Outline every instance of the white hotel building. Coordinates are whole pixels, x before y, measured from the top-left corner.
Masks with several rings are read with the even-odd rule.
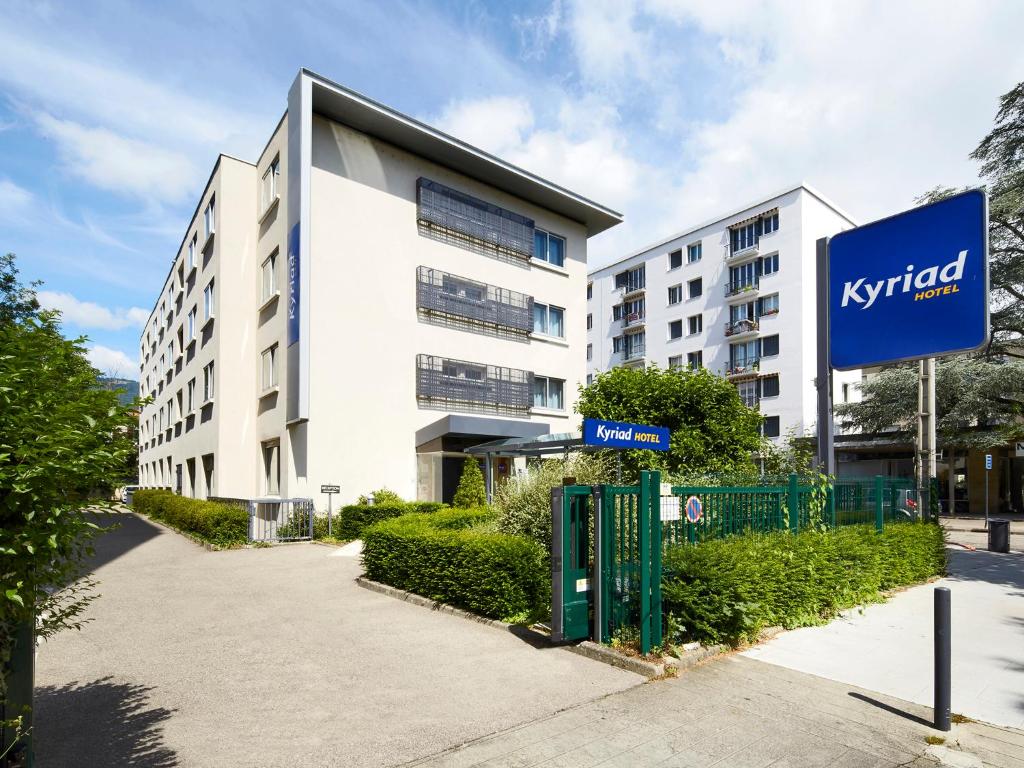
[[[802,184],[685,231],[589,274],[587,379],[616,366],[703,366],[735,383],[743,400],[764,414],[763,434],[772,437],[810,433],[816,423],[816,240],[855,226],[851,218],[811,187]],[[833,391],[836,403],[855,398],[860,371],[835,372]]]
[[[618,214],[303,69],[290,88],[286,112],[255,164],[222,155],[216,163],[160,290],[140,341],[141,392],[154,399],[140,414],[140,483],[196,497],[312,497],[321,505],[320,484],[341,484],[341,502],[384,486],[408,498],[449,500],[457,484],[465,448],[484,441],[571,431],[577,386],[585,378],[587,238],[621,222]],[[512,473],[513,461],[497,459],[491,481]]]

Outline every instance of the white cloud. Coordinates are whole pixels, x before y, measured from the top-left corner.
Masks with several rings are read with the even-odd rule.
[[[34,197],[31,192],[21,187],[9,179],[0,178],[0,221],[13,224],[23,220],[27,216],[31,215]]]
[[[540,15],[527,17],[515,17],[516,22],[520,29],[521,45],[524,59],[540,60],[544,58],[547,50],[555,38],[561,25],[563,13],[561,0],[554,0],[546,13]]]
[[[87,350],[88,357],[94,367],[104,374],[113,376],[129,378],[137,378],[138,363],[133,361],[122,351],[99,345],[91,345]]]
[[[193,189],[199,171],[185,154],[149,143],[128,138],[103,128],[90,128],[69,120],[62,120],[45,113],[38,113],[34,118],[44,136],[54,141],[68,171],[94,186],[117,193],[131,195],[148,201],[169,202],[182,202]]]
[[[632,77],[646,78],[650,73],[656,49],[651,33],[638,29],[636,22],[637,3],[633,0],[575,0],[568,24],[575,53],[579,62],[581,75],[585,80],[599,82],[606,84]]]
[[[440,129],[472,145],[501,156],[522,144],[524,133],[533,128],[534,118],[530,102],[524,97],[493,97],[478,100],[450,103],[439,117],[434,122]]]
[[[148,310],[137,307],[109,309],[93,302],[83,301],[66,292],[38,291],[38,298],[43,308],[59,310],[64,321],[83,329],[98,329],[115,331],[127,328],[143,328],[149,316]]]

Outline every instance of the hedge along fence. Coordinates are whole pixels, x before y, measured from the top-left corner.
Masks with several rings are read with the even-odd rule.
[[[234,504],[206,501],[179,496],[168,490],[138,490],[133,494],[132,509],[161,521],[219,547],[230,547],[245,544],[248,539],[248,512]]]
[[[548,610],[550,597],[550,564],[548,552],[539,544],[524,537],[492,532],[495,513],[484,509],[450,509],[427,514],[412,513],[378,523],[363,531],[363,562],[368,578],[488,617],[511,621],[521,621]]]
[[[421,502],[391,502],[371,505],[367,504],[346,505],[340,508],[337,519],[332,526],[335,537],[350,540],[360,538],[365,528],[378,522],[410,513],[433,513],[448,508],[446,504],[439,502]]]
[[[922,523],[888,526],[880,533],[871,525],[850,526],[825,532],[809,530],[796,534],[772,533],[737,536],[668,548],[663,558],[662,608],[668,619],[668,641],[677,642],[684,638],[716,643],[754,642],[762,628],[771,626],[796,627],[822,623],[843,609],[882,599],[881,591],[921,582],[944,572],[946,564],[944,533],[939,525]]]

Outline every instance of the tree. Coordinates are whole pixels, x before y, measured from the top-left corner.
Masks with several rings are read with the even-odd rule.
[[[92,597],[79,580],[97,526],[81,511],[88,505],[103,505],[89,494],[118,480],[135,451],[131,437],[134,418],[129,407],[119,405],[116,394],[98,386],[98,372],[89,364],[82,339],[68,340],[61,336],[58,312],[40,312],[33,285],[25,288],[18,281],[13,255],[0,260],[0,557],[0,700],[9,704],[7,682],[25,669],[17,661],[34,652],[33,629],[45,637],[62,628],[81,626],[81,613]],[[12,724],[4,723],[9,743]]]
[[[1024,363],[967,356],[955,356],[936,362],[937,440],[941,446],[950,449],[972,449],[987,450],[1024,436],[1024,424],[1020,420],[1024,413]],[[916,366],[898,366],[881,371],[861,385],[862,401],[836,405],[835,413],[856,431],[868,433],[886,433],[899,440],[912,441],[916,435],[918,400],[918,372]]]
[[[670,451],[628,450],[622,452],[623,468],[628,477],[635,478],[642,469],[658,469],[671,472],[704,473],[731,473],[748,472],[753,469],[752,454],[762,446],[760,427],[762,419],[759,413],[743,404],[734,385],[703,368],[695,370],[673,367],[668,369],[619,367],[601,374],[587,388],[581,388],[576,410],[585,417],[666,427],[671,431]]]
[[[486,505],[487,501],[485,484],[483,475],[480,469],[479,462],[474,458],[468,456],[465,460],[463,470],[457,490],[453,498],[453,506],[463,508],[469,508]]]

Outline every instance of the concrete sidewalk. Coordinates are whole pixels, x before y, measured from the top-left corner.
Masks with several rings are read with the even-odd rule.
[[[955,726],[942,745],[928,745],[926,737],[939,735],[926,723],[931,711],[896,699],[735,655],[718,659],[683,673],[678,679],[655,682],[576,707],[522,727],[497,734],[412,764],[421,768],[525,768],[536,765],[545,768],[616,768],[675,767],[758,768],[767,766],[896,768],[902,766],[962,765],[1024,768],[1024,734],[976,724]]]
[[[107,766],[386,766],[416,758],[643,682],[643,678],[556,648],[536,649],[512,634],[392,599],[355,586],[361,563],[336,549],[307,543],[262,549],[208,552],[185,539],[132,514],[124,514],[121,529],[99,538],[96,576],[101,596],[87,611],[93,620],[79,632],[63,632],[39,648],[36,701],[36,746],[39,768]]]
[[[996,725],[1024,728],[1024,555],[993,553],[950,548],[949,576],[930,585],[918,586],[896,594],[886,603],[851,611],[826,626],[799,629],[785,633],[746,652],[746,656],[930,706],[933,699],[933,587],[948,586],[952,592],[953,711]]]

